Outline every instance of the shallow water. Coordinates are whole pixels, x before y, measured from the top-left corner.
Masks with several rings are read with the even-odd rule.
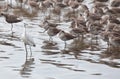
[[[106,54],[106,44],[104,41],[100,40],[99,47],[95,46],[93,50],[90,50],[87,45],[84,45],[84,42],[79,44],[78,48],[74,48],[74,46],[72,47],[71,43],[74,43],[73,40],[67,42],[71,47],[68,46],[68,51],[63,51],[64,46],[64,42],[59,39],[58,36],[53,37],[54,44],[52,44],[47,40],[49,40],[49,36],[45,33],[39,33],[44,30],[37,25],[28,25],[27,30],[27,31],[34,39],[36,46],[37,47],[32,47],[33,56],[26,61],[25,56],[24,44],[23,43],[20,39],[20,35],[22,34],[24,28],[23,27],[23,23],[34,24],[39,24],[41,20],[37,20],[43,15],[38,16],[40,17],[36,17],[32,20],[26,18],[25,17],[23,22],[15,24],[14,25],[13,31],[15,32],[14,35],[16,37],[11,37],[10,34],[10,24],[6,23],[3,17],[0,17],[0,72],[0,79],[7,79],[11,78],[20,79],[119,79],[120,75],[120,59],[115,57],[117,57],[116,54]],[[64,29],[69,27],[70,23],[68,22],[67,24],[63,23],[64,25],[59,26],[59,28]]]

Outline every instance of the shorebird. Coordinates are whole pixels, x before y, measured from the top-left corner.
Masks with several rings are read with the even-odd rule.
[[[103,8],[104,13],[109,14],[119,14],[120,12],[120,8],[118,7],[112,7],[110,8],[106,6],[107,7]]]
[[[12,35],[13,37],[13,29],[12,31],[13,27],[13,23],[17,23],[22,21],[23,20],[18,17],[18,16],[10,14],[5,13],[1,13],[1,15],[5,17],[6,22],[11,24],[11,29]]]
[[[56,27],[60,24],[57,24],[50,22],[46,20],[45,20],[42,25],[39,25],[46,30],[42,31],[44,32],[39,32],[42,33],[46,32],[49,28],[50,27]]]
[[[101,16],[95,13],[92,13],[88,11],[85,11],[84,15],[85,19],[85,21],[89,21],[93,22],[101,19]]]
[[[102,38],[106,43],[107,41],[108,49],[110,47],[109,38],[109,36],[110,32],[104,31],[102,32],[100,33],[102,34],[100,34]]]
[[[97,15],[103,16],[104,14],[103,9],[100,7],[94,6],[92,7],[93,13],[99,14]]]
[[[62,29],[59,33],[59,38],[63,41],[64,41],[65,46],[64,44],[64,49],[65,49],[67,44],[66,41],[76,38],[76,37],[68,33],[63,31]]]
[[[63,0],[63,4],[68,5],[69,1],[70,0]]]
[[[88,28],[91,35],[91,45],[92,47],[92,42],[94,37],[96,41],[96,44],[98,44],[98,40],[99,42],[98,37],[98,36],[101,32],[103,29],[102,23],[101,25],[99,21],[94,21],[96,22],[91,22],[90,26]]]
[[[113,28],[113,32],[117,32],[120,36],[120,25],[118,25]]]
[[[72,20],[71,26],[70,27],[72,28],[77,27],[81,28],[82,27],[83,29],[86,25],[85,19],[81,14],[77,17],[73,17],[69,19]]]
[[[82,15],[83,14],[85,13],[83,12],[89,11],[89,7],[88,9],[87,5],[83,4],[80,4],[80,8],[79,9]]]
[[[85,38],[84,37],[84,34],[87,33],[84,29],[80,28],[76,27],[78,28],[72,28],[70,31],[70,33],[76,37],[78,37],[79,40],[81,34],[82,37],[81,39]]]
[[[100,21],[101,24],[106,24],[106,26],[108,22],[109,23],[120,24],[120,21],[116,16],[112,15],[103,15]],[[114,24],[110,24],[108,25],[112,25]]]
[[[21,36],[21,40],[24,42],[26,53],[26,61],[28,56],[27,45],[28,45],[30,49],[31,54],[30,55],[31,58],[32,54],[31,46],[35,47],[36,46],[33,39],[26,31],[26,25],[28,24],[24,23],[24,31]]]
[[[101,17],[100,24],[104,24],[107,25],[107,20],[109,20],[109,15],[104,15]]]
[[[80,3],[76,0],[70,0],[68,3],[68,4],[72,9],[75,13],[75,9],[77,9],[79,7]]]
[[[84,20],[85,19],[81,19],[77,18],[79,19],[73,19],[73,22],[71,24],[72,29],[71,29],[70,33],[79,38],[79,37],[81,34],[83,39],[83,35],[86,31],[86,34],[88,32],[86,28],[86,25],[84,24],[86,24]]]
[[[118,48],[120,47],[120,35],[116,36],[115,36],[112,34],[110,34],[109,37],[109,41],[112,46]]]
[[[54,41],[52,39],[53,36],[57,35],[60,31],[60,29],[58,29],[55,27],[49,27],[47,31],[47,35],[48,34],[50,38],[49,37],[49,42],[50,42]]]
[[[102,17],[100,21],[101,24],[105,24],[104,28],[103,28],[106,32],[110,31],[108,32],[112,32],[114,27],[118,26],[119,22],[120,23],[115,17],[111,17],[111,15],[106,15],[102,16]],[[116,22],[117,22],[117,23],[116,24]]]
[[[110,3],[112,7],[120,7],[120,0],[110,0]]]
[[[111,23],[109,19],[107,21],[107,26],[106,24],[105,31],[107,31],[112,32],[114,27],[119,26],[115,23]]]
[[[103,2],[99,2],[95,0],[96,1],[91,2],[90,5],[92,2],[93,5],[99,7],[103,7],[107,6],[107,4]]]
[[[31,7],[35,8],[39,8],[40,3],[36,2],[38,1],[33,0],[29,0],[28,3]]]
[[[51,10],[52,8],[50,7],[53,7],[53,4],[51,0],[44,0],[43,2],[42,0],[39,6],[40,8],[43,12],[47,12],[46,10],[52,11]],[[44,11],[44,10],[45,10],[46,11]],[[49,15],[50,15],[50,14],[49,13]]]
[[[52,9],[53,14],[58,15],[58,20],[60,23],[61,19],[61,15],[62,11],[61,12],[61,7],[57,6],[55,7],[54,7],[53,11]]]

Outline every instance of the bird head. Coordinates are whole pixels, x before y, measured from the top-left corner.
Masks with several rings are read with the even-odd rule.
[[[1,11],[0,16],[6,16],[6,13],[2,12]]]
[[[107,6],[106,5],[103,9],[104,14],[105,13],[109,11],[109,7]]]

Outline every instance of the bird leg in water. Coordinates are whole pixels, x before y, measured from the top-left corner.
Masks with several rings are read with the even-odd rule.
[[[13,35],[13,24],[11,22],[11,27],[12,37]]]
[[[30,55],[30,59],[32,57],[32,53],[31,46],[29,46],[31,54]]]
[[[92,45],[93,37],[91,34],[90,45],[90,49],[92,50],[93,49]]]
[[[49,40],[49,42],[52,43],[53,41],[52,37],[50,35]]]
[[[41,33],[45,33],[48,29],[47,29],[42,32],[38,32]]]
[[[11,30],[13,33],[12,28],[13,30],[13,24],[11,22]]]
[[[27,59],[28,53],[26,44],[24,42],[26,54],[26,61]]]
[[[66,49],[66,41],[64,41],[65,47],[64,45],[64,49]]]

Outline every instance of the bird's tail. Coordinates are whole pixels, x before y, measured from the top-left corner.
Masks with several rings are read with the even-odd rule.
[[[33,46],[34,47],[36,47],[35,43]]]

